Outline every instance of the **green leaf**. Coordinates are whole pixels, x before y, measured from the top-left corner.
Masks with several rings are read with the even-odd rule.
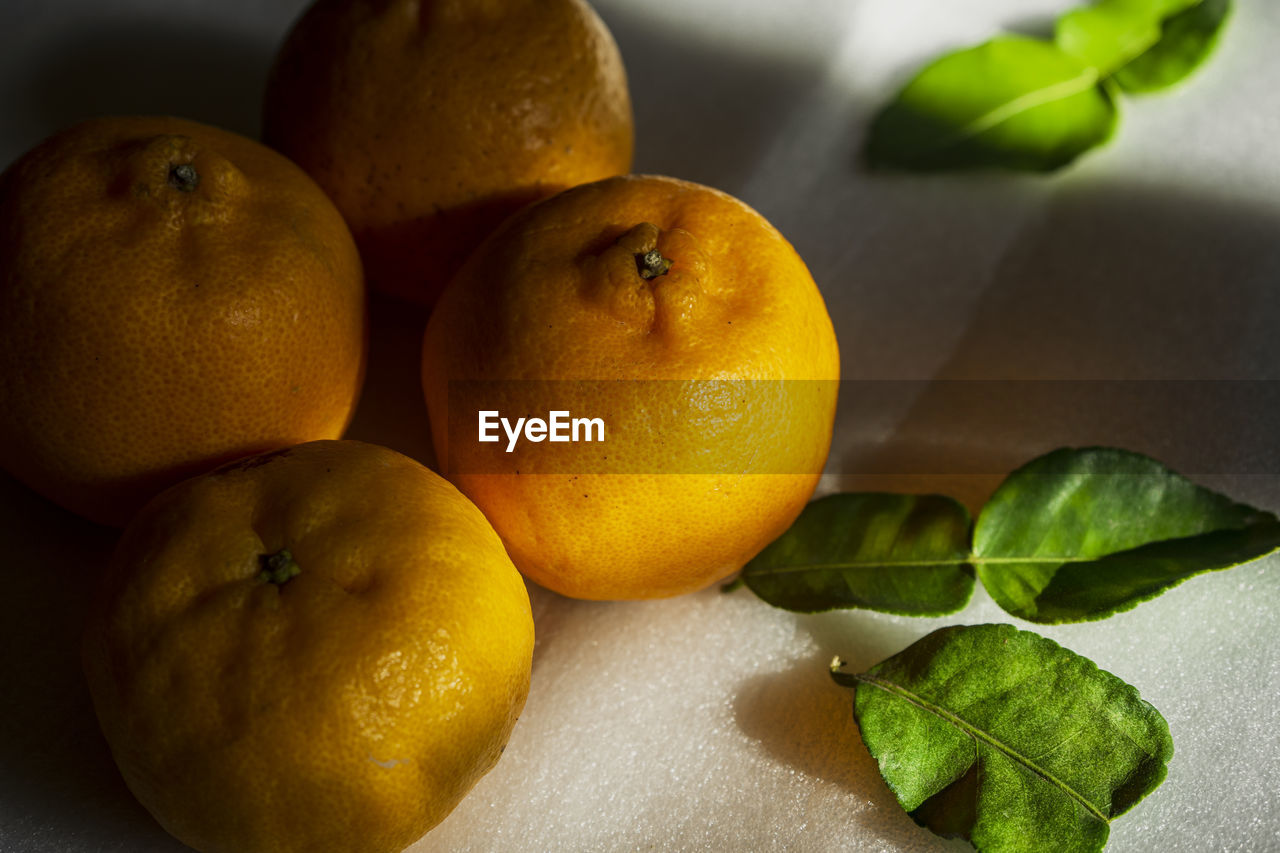
[[[1054,38],[1056,44],[1066,53],[1080,60],[1084,65],[1096,69],[1101,77],[1105,77],[1148,50],[1160,40],[1162,20],[1194,4],[1200,0],[1100,0],[1094,4],[1073,10],[1062,16],[1056,24]]]
[[[923,69],[873,121],[864,152],[871,167],[922,170],[992,167],[1038,171],[1056,170],[1109,139],[1116,125],[1116,108],[1110,95],[1099,83],[1099,74],[1054,45],[1026,37],[1002,36],[979,46],[944,56]]]
[[[794,611],[811,612],[836,608],[863,608],[909,615],[940,615],[957,611],[970,600],[975,574],[968,562],[971,522],[967,509],[948,497],[868,493],[831,495],[809,503],[791,528],[745,566],[740,580],[768,603]]]
[[[1167,19],[1164,23],[1159,41],[1147,51],[1117,71],[1113,79],[1123,90],[1134,93],[1145,93],[1167,88],[1184,80],[1211,55],[1232,9],[1230,0],[1204,0],[1199,3]]]
[[[1133,607],[1198,574],[1255,560],[1280,548],[1280,522],[1273,516],[1196,485],[1147,456],[1114,449],[1060,449],[1037,459],[1011,474],[982,509],[975,526],[973,552],[979,578],[997,603],[1012,615],[1035,622],[1054,623],[1099,619]]]
[[[1043,637],[1005,625],[951,626],[932,633],[860,676],[832,670],[836,682],[855,689],[854,715],[864,740],[889,788],[915,820],[942,835],[968,837],[979,851],[1098,851],[1106,844],[1110,823],[1162,783],[1174,748],[1165,719],[1134,688],[1080,656]]]

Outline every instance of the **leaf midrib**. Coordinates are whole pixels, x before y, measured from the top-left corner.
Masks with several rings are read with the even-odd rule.
[[[1059,565],[1095,562],[1121,554],[1139,550],[1145,547],[1182,538],[1192,538],[1228,530],[1246,530],[1247,528],[1222,528],[1194,533],[1189,536],[1158,540],[1100,554],[1071,556],[1049,555],[998,557],[983,557],[972,553],[964,557],[924,560],[908,560],[878,559],[861,562],[845,561],[809,564],[805,565],[794,564],[750,570],[751,575],[776,575],[872,568],[904,568],[919,567],[924,568],[968,565],[976,567],[996,565]],[[1258,559],[1275,551],[1269,551],[1252,559]],[[1229,565],[1242,565],[1241,561]]]
[[[1099,83],[1099,76],[1096,69],[1086,67],[1076,76],[1026,93],[996,107],[936,142],[929,150],[941,150],[979,136],[1021,114],[1057,101],[1062,101],[1088,90]],[[917,157],[930,152],[926,150],[918,153]]]
[[[961,558],[930,560],[872,560],[864,562],[849,562],[819,563],[804,565],[787,565],[753,570],[750,574],[757,575],[799,573],[809,571],[832,571],[863,568],[902,567],[937,567],[969,565],[1030,564],[1038,565],[1045,564],[1060,565],[1066,563],[1093,562],[1102,556],[1050,557],[980,557],[973,555]]]
[[[906,700],[935,715],[973,737],[983,741],[1059,788],[1083,806],[1086,810],[1103,823],[1109,824],[1110,819],[1082,794],[1033,761],[957,715],[928,701],[897,684],[866,673],[853,674],[853,678]]]

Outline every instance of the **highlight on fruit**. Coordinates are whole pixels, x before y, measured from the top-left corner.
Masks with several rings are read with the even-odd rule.
[[[840,371],[836,338],[823,298],[801,257],[769,221],[741,201],[707,186],[663,176],[633,175],[586,183],[526,207],[492,233],[448,284],[428,321],[422,349],[422,384],[440,470],[485,512],[524,576],[569,597],[593,599],[641,599],[673,596],[706,587],[735,572],[793,522],[818,483],[830,446]],[[531,440],[514,425],[533,417],[535,437],[548,411],[599,419],[605,442]],[[486,442],[476,440],[483,423],[495,424]],[[509,420],[510,432],[499,433],[498,413]],[[678,544],[668,534],[682,530]]]

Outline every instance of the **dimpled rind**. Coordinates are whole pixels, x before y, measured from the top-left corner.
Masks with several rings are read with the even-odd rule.
[[[351,418],[363,378],[367,332],[364,287],[359,258],[341,216],[304,172],[265,146],[228,132],[180,119],[133,117],[92,120],[63,131],[26,154],[0,177],[0,465],[48,498],[99,523],[123,524],[145,500],[172,483],[238,456],[314,439],[339,437]],[[195,187],[182,181],[178,169],[195,169]]]
[[[280,49],[270,76],[264,104],[264,139],[303,167],[331,196],[353,230],[372,288],[429,306],[472,249],[506,217],[528,203],[574,185],[630,171],[635,127],[622,57],[607,27],[584,0],[319,0],[300,18]]]
[[[507,221],[479,248],[447,288],[428,324],[423,351],[423,385],[441,469],[485,512],[525,576],[568,596],[596,599],[655,598],[697,590],[731,574],[791,524],[815,489],[830,446],[839,374],[837,343],[821,294],[796,251],[761,215],[727,194],[689,182],[655,176],[628,176],[582,185],[527,208]],[[585,380],[581,416],[601,417],[614,440],[599,444],[524,444],[498,458],[503,470],[492,469],[493,445],[476,442],[475,424],[448,421],[450,382],[489,381],[485,407],[510,415],[544,414],[552,407],[544,380]],[[645,280],[637,260],[654,249],[673,261],[667,272]],[[738,386],[717,386],[704,380],[749,380]],[[557,393],[573,393],[571,381],[554,385]]]
[[[444,818],[500,755],[527,695],[533,644],[532,616],[524,584],[483,515],[447,481],[394,451],[353,441],[319,441],[245,460],[175,486],[151,502],[124,531],[90,615],[84,643],[85,672],[102,729],[130,790],[169,832],[197,850],[248,853],[398,852]],[[263,558],[287,548],[300,571],[279,585],[259,577]]]

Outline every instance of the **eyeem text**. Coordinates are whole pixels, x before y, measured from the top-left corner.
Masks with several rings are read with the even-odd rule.
[[[507,441],[506,452],[512,452],[521,437],[535,443],[544,441],[559,442],[603,442],[605,438],[605,425],[602,418],[573,418],[568,410],[554,410],[549,412],[547,419],[520,417],[513,423],[496,410],[480,410],[478,414],[478,441],[483,442],[499,442],[502,437],[499,431],[505,434]]]

